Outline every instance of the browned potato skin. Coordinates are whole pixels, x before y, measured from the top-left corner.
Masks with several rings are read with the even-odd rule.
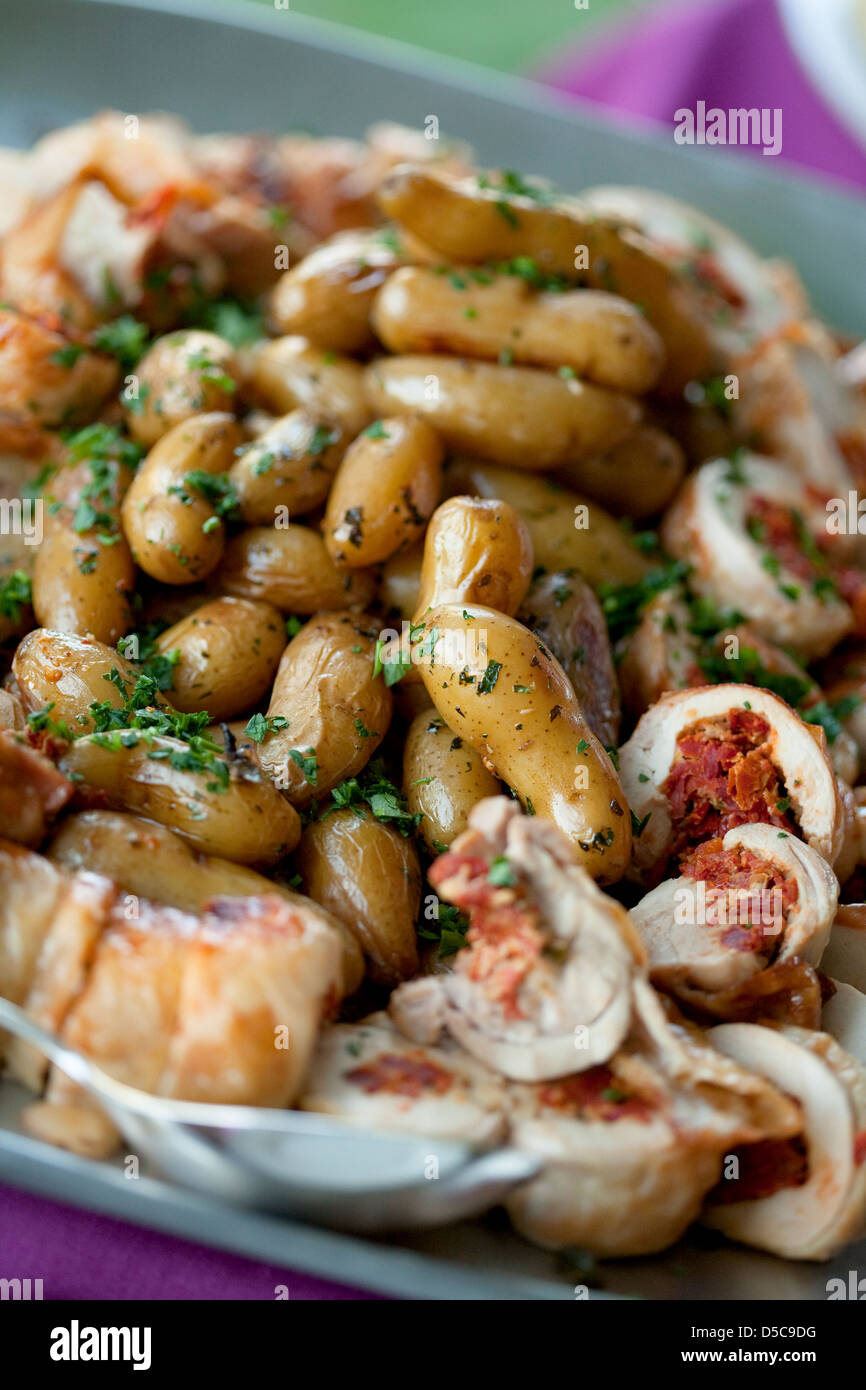
[[[324,523],[325,544],[332,559],[339,567],[362,568],[388,560],[396,552],[410,548],[421,536],[441,496],[444,448],[437,434],[425,421],[411,415],[380,420],[375,437],[365,432],[351,444],[341,464],[328,497]]]
[[[105,746],[99,735],[89,735],[72,742],[60,762],[60,769],[91,791],[99,792],[107,808],[128,811],[167,826],[200,851],[242,864],[265,867],[274,864],[297,845],[301,824],[295,810],[271,782],[241,758],[232,762],[230,786],[221,792],[207,790],[210,777],[205,773],[175,769],[167,759],[151,759],[150,752],[185,752],[186,745],[175,739],[157,737],[152,743],[114,749]]]
[[[397,610],[403,619],[411,620],[417,610],[424,550],[424,544],[419,544],[404,552],[400,552],[389,559],[382,571],[379,593],[382,604],[387,608]]]
[[[624,299],[600,290],[573,290],[560,293],[535,291],[519,275],[498,275],[489,283],[479,283],[469,271],[459,269],[446,276],[431,268],[408,266],[394,272],[377,296],[373,311],[373,323],[380,341],[393,353],[448,353],[497,361],[504,352],[517,364],[569,370],[600,385],[638,394],[651,390],[658,379],[665,359],[661,339],[638,309]]]
[[[403,758],[403,790],[411,813],[424,815],[418,826],[430,851],[435,854],[443,851],[466,829],[470,811],[483,798],[500,794],[500,782],[485,766],[480,754],[447,726],[431,705],[414,717],[407,735]]]
[[[99,523],[82,531],[73,529],[77,506],[86,487],[92,487],[95,480],[87,461],[62,467],[48,485],[48,492],[62,505],[57,511],[45,505],[43,539],[36,553],[32,577],[34,614],[39,625],[56,630],[92,634],[99,640],[113,646],[131,625],[130,597],[135,587],[135,568],[131,551],[120,523],[122,499],[134,476],[124,465],[116,464],[113,476],[91,501],[100,516]],[[100,541],[99,534],[109,534],[113,540],[108,545]]]
[[[641,520],[663,512],[677,492],[685,475],[685,455],[677,441],[655,426],[644,423],[630,436],[602,455],[566,466],[558,471],[557,478],[566,486],[584,493],[606,507],[615,515]]]
[[[392,695],[381,675],[373,677],[379,620],[324,611],[315,615],[285,649],[273,686],[267,717],[282,716],[290,721],[288,727],[268,733],[258,748],[260,767],[277,780],[294,806],[303,807],[326,796],[338,783],[357,774],[375,752],[388,728],[392,713]],[[301,767],[290,756],[292,749],[306,757],[311,749],[316,758],[317,774],[315,783],[308,781]]]
[[[367,605],[372,600],[376,586],[375,576],[363,570],[337,570],[319,533],[306,526],[289,524],[285,529],[270,527],[250,527],[233,538],[226,547],[222,564],[214,577],[215,587],[232,595],[269,602],[286,614],[310,615],[323,609],[336,610]]]
[[[137,366],[138,396],[132,402],[124,394],[126,423],[130,433],[139,443],[150,447],[175,426],[199,414],[231,410],[238,377],[238,366],[232,346],[218,335],[198,329],[173,331],[155,341]]]
[[[594,588],[605,582],[620,584],[637,582],[650,568],[648,561],[629,541],[618,522],[597,504],[546,479],[460,457],[448,466],[446,473],[446,490],[506,500],[521,514],[529,529],[536,564],[550,571],[576,568]],[[587,521],[585,526],[576,526],[577,519]]]
[[[49,859],[71,870],[88,870],[113,879],[126,893],[198,914],[213,897],[276,895],[309,908],[313,906],[309,899],[247,867],[216,856],[201,854],[167,827],[126,813],[96,810],[77,813],[66,818],[48,850]],[[345,925],[316,905],[323,916],[340,934],[344,952],[344,993],[353,994],[363,979],[364,963],[358,943]]]
[[[105,677],[115,668],[131,692],[139,673],[138,668],[107,645],[88,636],[34,628],[18,645],[12,667],[24,706],[29,713],[54,705],[50,715],[56,722],[66,722],[74,733],[90,726],[89,706],[95,702],[107,702],[115,708],[121,708],[123,702],[119,689]]]
[[[594,592],[575,572],[546,573],[532,582],[517,615],[518,619],[547,645],[559,662],[572,684],[584,717],[603,745],[608,749],[618,744],[621,712],[619,685],[610,647],[605,619]]]
[[[221,597],[204,604],[161,635],[156,644],[160,653],[179,652],[180,658],[174,669],[170,698],[176,708],[185,712],[207,711],[215,722],[227,720],[255,705],[269,692],[287,639],[285,624],[279,611],[269,604],[233,597]]]
[[[136,562],[153,578],[165,584],[182,585],[194,584],[210,573],[220,561],[225,542],[225,528],[207,499],[190,487],[187,501],[169,489],[183,487],[186,474],[195,469],[214,475],[226,472],[234,459],[234,451],[241,439],[240,428],[231,416],[224,413],[201,414],[177,424],[155,444],[146,457],[124,499],[122,513],[124,529]]]
[[[345,449],[346,440],[343,432],[336,423],[313,411],[298,409],[274,422],[248,446],[229,470],[229,477],[238,495],[243,519],[251,525],[272,525],[280,507],[286,507],[290,518],[314,510],[325,500]]]
[[[481,603],[511,615],[516,613],[529,585],[533,568],[533,549],[528,527],[514,507],[498,499],[454,496],[437,508],[427,529],[416,612],[416,620],[441,603]]]
[[[348,438],[354,438],[373,419],[373,412],[366,398],[362,367],[348,356],[338,356],[314,345],[300,335],[290,335],[252,345],[243,358],[245,394],[256,404],[274,413],[285,414],[301,406],[337,420]]]
[[[513,789],[526,808],[553,821],[571,842],[576,862],[600,882],[617,882],[630,862],[632,838],[629,809],[613,764],[584,717],[568,677],[543,643],[517,620],[487,607],[445,604],[433,610],[427,617],[423,642],[434,649],[418,666],[428,694],[444,721],[482,756],[486,765]],[[481,690],[493,662],[497,664],[492,688]]]
[[[402,261],[395,232],[384,238],[381,230],[363,228],[339,233],[314,249],[299,263],[284,273],[271,292],[268,305],[269,325],[276,334],[301,334],[318,347],[346,353],[355,353],[368,347],[372,341],[370,313],[376,294],[394,268]]]
[[[416,921],[420,907],[422,875],[414,842],[377,820],[363,808],[342,808],[306,826],[295,858],[306,894],[342,921],[355,935],[368,961],[368,974],[375,981],[389,987],[416,974],[419,967],[416,932]]]
[[[410,355],[375,359],[364,372],[368,399],[379,414],[417,413],[429,420],[451,450],[463,451],[493,462],[532,471],[550,470],[607,450],[634,431],[641,419],[641,407],[633,397],[530,367],[518,367],[440,356]]]
[[[543,270],[575,281],[583,278],[590,287],[614,292],[641,306],[665,345],[667,360],[661,384],[666,394],[676,395],[690,379],[706,379],[718,364],[711,333],[697,295],[639,232],[617,220],[591,215],[576,198],[560,199],[552,205],[503,193],[499,188],[479,189],[477,177],[460,180],[415,165],[399,168],[380,185],[379,199],[382,210],[452,263],[479,263],[508,260],[522,255],[532,257]],[[586,247],[588,267],[585,271],[575,267],[577,247]],[[505,204],[510,215],[501,213]]]

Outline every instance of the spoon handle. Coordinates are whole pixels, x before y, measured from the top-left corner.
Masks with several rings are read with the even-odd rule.
[[[84,1056],[67,1048],[57,1037],[30,1018],[25,1011],[0,995],[0,1027],[12,1033],[20,1039],[34,1046],[73,1080],[88,1088],[94,1088],[94,1082],[91,1065]]]

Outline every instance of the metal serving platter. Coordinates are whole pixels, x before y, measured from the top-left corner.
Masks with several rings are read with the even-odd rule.
[[[0,144],[27,146],[43,133],[108,106],[137,113],[157,109],[179,113],[201,130],[305,130],[358,137],[372,121],[392,118],[420,128],[428,114],[438,115],[442,132],[470,140],[482,162],[546,174],[568,189],[601,182],[635,182],[683,197],[737,229],[764,252],[785,255],[799,265],[819,313],[843,330],[866,335],[866,209],[862,200],[829,183],[818,184],[780,169],[779,162],[676,147],[671,139],[643,137],[566,105],[529,83],[494,76],[473,67],[425,57],[403,46],[364,38],[263,5],[157,0],[137,5],[108,0],[0,0]],[[866,1265],[866,1241],[823,1266],[795,1265],[695,1236],[655,1259],[609,1263],[592,1272],[523,1243],[498,1217],[405,1238],[362,1239],[228,1207],[146,1175],[132,1183],[116,1164],[79,1159],[23,1135],[18,1117],[26,1096],[16,1086],[0,1082],[0,1180],[69,1203],[242,1254],[387,1294],[429,1299],[574,1300],[576,1286],[590,1284],[590,1298],[739,1299],[824,1299],[828,1279]]]

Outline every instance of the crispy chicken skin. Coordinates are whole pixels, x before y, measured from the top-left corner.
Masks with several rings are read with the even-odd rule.
[[[30,746],[21,734],[0,728],[0,830],[10,839],[27,846],[38,847],[45,838],[51,822],[69,802],[73,792],[72,784],[49,759]]]
[[[118,892],[109,880],[86,872],[64,873],[40,857],[11,845],[0,845],[0,990],[115,1077],[147,1091],[183,1099],[279,1106],[291,1104],[302,1082],[320,1024],[336,1006],[342,987],[342,951],[339,936],[316,910],[272,895],[214,900],[197,916]],[[117,1138],[111,1125],[79,1088],[56,1070],[50,1072],[45,1100],[30,1107],[25,1121],[34,1134],[87,1153],[109,1152]],[[29,1048],[14,1041],[6,1054],[11,1074],[39,1091],[46,1064]]]
[[[629,1021],[628,984],[644,953],[626,912],[596,887],[586,872],[574,864],[564,839],[546,822],[522,815],[518,806],[504,797],[480,801],[470,814],[468,828],[431,870],[431,881],[445,899],[470,911],[469,945],[458,953],[452,972],[400,987],[392,997],[391,1012],[400,1027],[416,1027],[422,1041],[433,1041],[436,1033],[422,1014],[432,1015],[476,1057],[514,1079],[529,1081],[556,1077],[606,1061],[624,1037]]]

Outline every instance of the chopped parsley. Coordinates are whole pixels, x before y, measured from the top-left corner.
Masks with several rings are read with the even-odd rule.
[[[267,734],[289,727],[289,720],[282,716],[268,717],[260,713],[256,713],[248,720],[243,733],[257,744],[261,743]]]
[[[408,836],[423,819],[422,813],[409,813],[403,794],[387,776],[383,760],[377,758],[372,760],[358,776],[344,780],[331,791],[332,804],[321,813],[321,819],[336,810],[348,807],[367,807],[378,820],[391,825],[403,835]]]
[[[32,585],[30,577],[22,569],[18,569],[5,576],[0,581],[0,614],[17,624],[21,620],[22,609],[30,604],[32,600]]]

